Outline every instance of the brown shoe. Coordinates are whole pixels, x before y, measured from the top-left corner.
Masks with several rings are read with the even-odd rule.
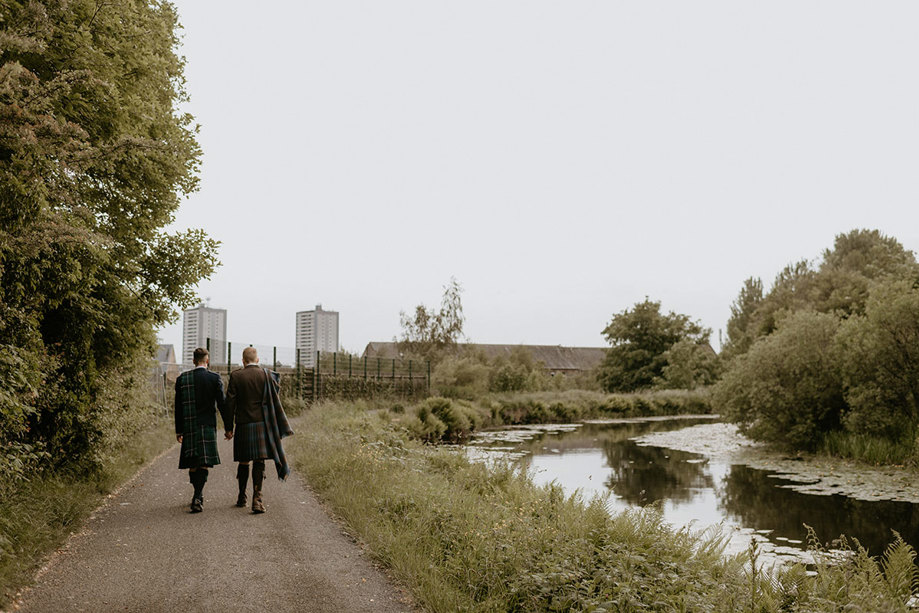
[[[254,463],[252,474],[253,488],[252,513],[265,513],[265,507],[262,500],[262,487],[264,475],[264,461]]]

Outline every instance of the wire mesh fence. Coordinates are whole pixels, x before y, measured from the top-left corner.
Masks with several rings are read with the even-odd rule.
[[[208,338],[206,347],[211,357],[208,369],[221,374],[226,388],[231,371],[242,367],[243,349],[255,348],[261,366],[272,369],[281,375],[281,399],[293,398],[308,403],[326,399],[352,400],[363,399],[386,399],[417,400],[430,395],[431,367],[428,361],[379,358],[370,358],[342,352],[317,352],[308,356],[297,348],[239,342]],[[151,386],[157,403],[168,414],[173,409],[175,381],[182,372],[194,368],[192,363],[161,361],[155,363],[151,377]]]

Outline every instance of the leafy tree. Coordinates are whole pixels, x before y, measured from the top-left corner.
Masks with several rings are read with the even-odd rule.
[[[884,436],[893,440],[912,432],[912,428],[919,420],[919,290],[915,284],[906,280],[893,280],[873,287],[866,302],[865,315],[850,317],[843,326],[837,338],[837,353],[840,357],[848,409],[844,424],[850,432]]]
[[[864,314],[866,301],[872,286],[887,279],[912,278],[919,275],[919,267],[912,252],[907,250],[894,238],[885,236],[876,230],[857,229],[836,236],[832,249],[826,249],[816,267],[805,259],[787,266],[777,275],[769,292],[764,295],[761,282],[757,279],[747,279],[731,309],[732,314],[727,326],[728,338],[723,355],[729,359],[747,351],[757,339],[768,335],[775,331],[779,321],[790,313],[802,310],[814,310],[820,312],[835,312],[845,317],[855,314]]]
[[[916,331],[919,308],[912,288],[919,277],[919,268],[914,255],[893,238],[874,230],[856,230],[836,236],[833,247],[824,251],[816,268],[804,260],[783,269],[768,293],[759,300],[756,283],[748,279],[732,309],[727,353],[734,357],[716,391],[724,413],[756,437],[813,449],[827,431],[843,429],[849,433],[899,439],[913,430],[919,420],[919,367],[913,354],[919,336]],[[805,331],[804,321],[820,327],[815,331]]]
[[[727,341],[723,349],[723,353],[729,356],[745,353],[752,344],[756,336],[756,331],[751,329],[756,312],[764,300],[762,280],[751,277],[746,279],[736,300],[731,306],[731,316],[727,323]]]
[[[895,238],[886,236],[875,230],[853,230],[835,237],[833,249],[826,249],[818,272],[814,290],[814,302],[817,309],[824,312],[836,311],[845,316],[852,314],[864,314],[871,286],[876,282],[894,278],[911,278],[919,274],[919,270],[913,253],[902,246]]]
[[[456,278],[451,278],[449,284],[445,286],[440,308],[438,312],[419,303],[412,315],[400,312],[400,322],[403,333],[397,343],[399,350],[404,353],[417,356],[437,362],[445,354],[446,350],[456,345],[463,335],[464,316],[461,298],[462,288]]]
[[[694,389],[711,385],[715,383],[720,375],[722,361],[707,342],[701,343],[696,340],[684,339],[677,342],[664,354],[667,364],[663,367],[661,377],[654,380],[654,387],[666,389]]]
[[[835,337],[841,321],[836,315],[801,310],[782,320],[774,334],[757,341],[747,353],[738,357],[714,388],[713,401],[716,409],[730,420],[739,424],[742,432],[754,438],[797,449],[813,449],[819,441],[821,433],[839,428],[845,408],[842,379],[834,349]]]
[[[668,351],[681,341],[688,341],[695,344],[705,344],[710,334],[700,323],[692,321],[688,316],[674,313],[663,314],[660,310],[660,303],[647,299],[615,315],[603,332],[611,346],[599,368],[598,378],[603,388],[612,392],[626,392],[651,387],[655,380],[663,377],[665,368],[668,364]]]
[[[432,386],[436,391],[437,395],[453,398],[459,398],[474,399],[482,396],[488,392],[491,369],[486,360],[473,356],[463,355],[462,357],[454,356],[448,356],[442,359],[434,368],[432,372]]]
[[[124,366],[152,354],[155,327],[176,317],[175,307],[193,303],[193,288],[216,267],[216,243],[199,230],[169,234],[162,229],[171,222],[182,198],[196,188],[200,154],[191,117],[176,110],[184,99],[183,59],[176,54],[178,26],[174,7],[168,2],[61,0],[34,2],[0,0],[0,306],[0,337],[8,344],[11,363],[25,365],[14,375],[0,367],[0,388],[13,391],[0,397],[0,445],[25,445],[48,449],[59,462],[69,458],[88,460],[111,433],[124,429],[129,412],[101,404],[101,390],[126,376]]]
[[[489,386],[491,391],[498,392],[527,391],[534,391],[548,387],[548,378],[543,363],[535,361],[530,351],[522,346],[513,348],[508,356],[499,356],[493,360]]]

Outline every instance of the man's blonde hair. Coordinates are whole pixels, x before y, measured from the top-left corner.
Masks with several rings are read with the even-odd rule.
[[[243,350],[242,355],[243,365],[251,364],[257,362],[258,358],[257,350],[253,347],[248,347]]]

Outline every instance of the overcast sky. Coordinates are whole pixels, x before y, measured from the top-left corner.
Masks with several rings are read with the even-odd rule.
[[[919,251],[919,47],[917,2],[780,1],[760,2],[473,0],[261,1],[176,0],[184,30],[187,85],[204,152],[201,189],[182,205],[175,228],[200,227],[222,242],[220,270],[198,289],[214,306],[228,309],[228,337],[238,343],[294,345],[294,313],[317,305],[340,312],[341,344],[357,352],[370,340],[391,340],[399,331],[399,313],[421,302],[435,306],[451,275],[463,283],[467,334],[473,342],[603,346],[602,331],[611,316],[647,296],[712,328],[714,345],[744,278],[758,275],[768,283],[785,264],[801,258],[817,258],[837,234],[858,227],[877,228]],[[164,342],[180,344],[181,321],[160,331]]]

